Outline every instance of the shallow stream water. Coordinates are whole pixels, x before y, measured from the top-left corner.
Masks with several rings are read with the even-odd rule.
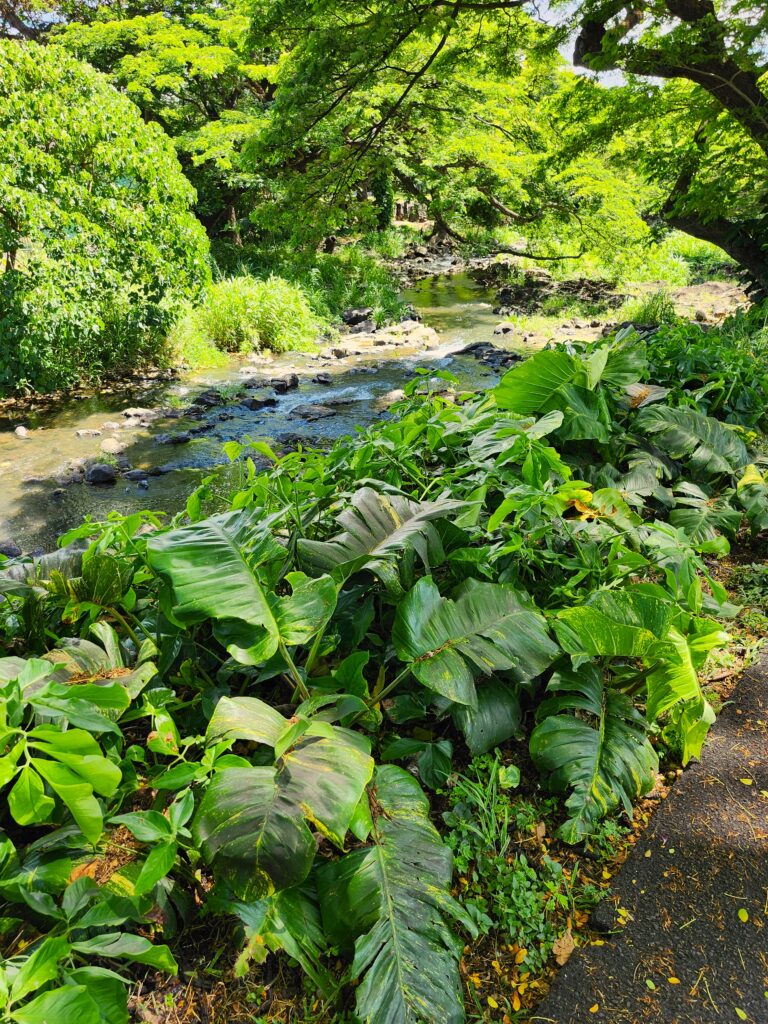
[[[180,509],[201,475],[224,462],[223,442],[248,436],[275,441],[298,436],[306,443],[328,442],[385,415],[390,393],[403,387],[414,368],[447,369],[466,387],[488,386],[496,376],[473,357],[459,351],[475,341],[491,342],[498,319],[492,312],[493,294],[464,274],[425,279],[403,296],[440,335],[442,344],[437,349],[408,356],[396,351],[377,355],[375,350],[342,359],[319,359],[317,355],[290,353],[257,364],[234,360],[225,368],[191,374],[172,381],[106,395],[95,394],[61,402],[48,411],[15,419],[0,426],[0,541],[12,540],[26,552],[53,549],[60,534],[78,524],[87,513],[98,519],[115,509],[125,513],[142,509],[172,513]],[[162,420],[145,427],[126,429],[122,412],[129,407],[185,406],[205,388],[244,384],[245,374],[261,376],[270,395],[269,378],[297,372],[301,386],[276,397],[277,405],[252,412],[236,401],[209,411],[206,416],[213,426],[184,445],[161,444],[157,438],[193,427],[201,421]],[[132,466],[148,470],[162,466],[164,475],[150,476],[143,484],[120,477],[115,485],[95,486],[79,483],[59,487],[56,479],[73,459],[95,459],[103,439],[113,435],[126,445],[123,455]],[[312,422],[290,414],[296,406],[315,403],[332,404],[336,415]],[[331,374],[332,384],[313,383],[311,377],[320,372]],[[101,437],[76,437],[76,430],[102,430]],[[30,429],[23,440],[12,431],[17,421]],[[121,425],[114,429],[103,429],[109,421]]]

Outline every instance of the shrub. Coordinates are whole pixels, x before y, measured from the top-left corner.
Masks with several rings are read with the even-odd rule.
[[[212,351],[241,352],[266,348],[279,352],[310,349],[322,325],[302,289],[279,277],[272,276],[262,281],[243,274],[227,278],[210,286],[201,305],[188,311],[171,332],[170,342],[188,363],[210,365]]]
[[[47,391],[163,359],[166,333],[184,302],[196,296],[209,279],[208,244],[202,227],[189,210],[195,194],[182,172],[171,143],[156,125],[144,123],[133,104],[114,90],[102,76],[56,49],[0,40],[0,335],[4,339],[0,366],[0,393],[26,389]]]

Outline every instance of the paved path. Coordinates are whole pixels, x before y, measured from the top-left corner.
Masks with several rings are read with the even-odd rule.
[[[615,906],[601,909],[600,917],[614,918],[617,906],[630,912],[625,926],[607,937],[603,945],[590,945],[576,952],[558,975],[547,997],[530,1019],[531,1024],[730,1024],[768,1024],[768,653],[745,673],[711,733],[701,759],[681,776],[614,880]]]

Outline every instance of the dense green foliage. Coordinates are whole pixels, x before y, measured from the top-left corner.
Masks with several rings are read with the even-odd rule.
[[[281,948],[300,964],[317,990],[332,1000],[341,981],[354,981],[358,1015],[369,1021],[462,1021],[458,964],[464,935],[496,925],[518,936],[522,964],[541,965],[557,937],[556,917],[544,912],[540,892],[561,893],[562,879],[535,873],[522,861],[482,882],[505,858],[504,837],[483,818],[482,800],[465,779],[449,806],[450,847],[440,838],[418,779],[392,762],[412,763],[423,786],[443,787],[455,748],[479,756],[513,737],[526,736],[533,765],[560,803],[560,835],[567,843],[598,842],[604,816],[625,809],[653,785],[660,747],[679,749],[684,761],[697,755],[713,717],[698,677],[708,653],[726,643],[721,620],[735,612],[710,567],[744,523],[759,532],[768,526],[768,487],[747,444],[765,424],[766,380],[734,402],[721,392],[759,340],[721,342],[720,369],[705,381],[696,378],[696,348],[711,341],[695,327],[689,339],[690,377],[663,356],[671,337],[663,331],[647,342],[631,331],[602,343],[544,350],[513,368],[492,391],[454,395],[446,379],[416,377],[394,417],[322,452],[300,451],[278,457],[264,442],[226,447],[242,477],[232,493],[214,477],[191,495],[185,512],[164,526],[149,512],[83,525],[64,539],[81,545],[0,572],[4,741],[0,769],[7,796],[0,891],[19,938],[3,965],[9,1020],[126,1021],[123,982],[92,960],[115,957],[174,970],[167,943],[199,913],[230,915],[240,922],[244,944],[239,970]],[[451,855],[473,858],[470,823],[489,829],[481,873],[463,905],[451,896]],[[117,827],[135,837],[132,855],[110,867]],[[493,786],[516,786],[520,773],[508,765]],[[328,967],[332,952],[349,964],[340,980]],[[505,806],[489,785],[485,792],[494,810]]]
[[[265,280],[259,280],[243,275],[222,280],[210,286],[201,305],[188,311],[178,322],[171,335],[171,343],[178,348],[180,356],[187,361],[200,361],[200,352],[212,348],[227,352],[246,352],[267,349],[276,352],[311,348],[317,337],[319,322],[302,290],[280,278],[272,276]]]
[[[165,334],[183,302],[195,296],[208,279],[207,238],[189,209],[195,195],[181,172],[172,147],[157,126],[144,124],[135,108],[92,69],[56,51],[29,44],[0,42],[0,331],[4,343],[0,360],[0,393],[23,388],[49,390],[161,359]]]

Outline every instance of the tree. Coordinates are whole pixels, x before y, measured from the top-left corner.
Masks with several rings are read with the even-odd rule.
[[[162,12],[137,13],[127,17],[117,10],[113,18],[70,22],[51,31],[50,41],[100,70],[138,106],[145,120],[158,122],[174,142],[184,170],[197,191],[196,211],[213,239],[227,239],[239,246],[249,233],[248,213],[262,182],[242,164],[242,148],[255,130],[274,89],[269,57],[248,39],[249,20],[237,0],[221,3],[198,4],[194,10],[175,5]]]
[[[665,106],[688,105],[685,132],[676,136],[675,175],[661,174],[667,192],[658,212],[669,225],[720,246],[744,268],[756,294],[768,294],[768,94],[765,77],[768,66],[768,9],[749,0],[738,0],[725,6],[710,0],[664,0],[654,3],[627,3],[622,0],[585,0],[580,7],[580,29],[575,45],[574,62],[593,70],[617,69],[633,76],[651,76],[672,81],[672,89],[650,89],[654,116],[663,116]],[[727,177],[733,178],[734,167],[739,169],[741,187],[736,195],[727,187]],[[747,203],[741,193],[744,184],[750,194]],[[746,166],[752,173],[744,176]]]
[[[759,293],[768,291],[768,199],[765,188],[768,136],[768,95],[764,82],[768,61],[765,46],[768,13],[748,0],[717,6],[710,0],[641,0],[632,4],[615,0],[583,0],[568,4],[564,26],[530,28],[540,6],[530,0],[399,0],[371,5],[354,0],[253,0],[253,27],[256,34],[278,33],[296,43],[289,59],[282,68],[274,107],[282,149],[293,146],[296,167],[319,157],[310,144],[356,97],[374,92],[378,84],[388,83],[388,94],[374,113],[348,133],[347,147],[356,150],[348,163],[359,166],[367,153],[376,147],[421,90],[443,87],[469,54],[477,69],[492,68],[495,75],[510,80],[518,76],[523,63],[564,40],[575,16],[579,26],[574,61],[595,71],[617,69],[634,77],[630,88],[645,99],[640,120],[616,116],[626,95],[605,87],[591,90],[592,112],[602,102],[610,116],[596,115],[597,127],[613,126],[613,138],[653,117],[665,121],[657,140],[674,129],[680,132],[670,161],[657,149],[642,163],[649,185],[657,190],[656,219],[717,244],[741,264]],[[733,203],[714,187],[714,169],[723,159],[723,148],[745,159],[751,171],[749,203]],[[685,103],[690,117],[672,117],[678,104]],[[581,138],[579,158],[589,141],[588,132],[576,131]],[[674,181],[667,174],[671,162],[677,163]],[[651,80],[637,85],[637,76],[649,76]],[[527,212],[512,208],[513,219]]]
[[[180,170],[172,145],[157,125],[145,125],[135,107],[116,92],[101,75],[58,50],[30,43],[0,42],[0,334],[3,338],[0,388],[5,391],[22,388],[48,390],[68,385],[79,378],[124,370],[162,357],[164,338],[182,303],[198,294],[209,278],[205,232],[190,211],[195,194]]]

